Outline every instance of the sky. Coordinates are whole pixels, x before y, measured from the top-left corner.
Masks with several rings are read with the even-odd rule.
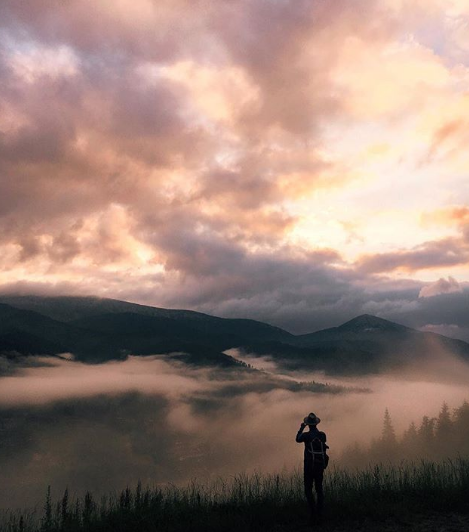
[[[2,0],[0,7],[0,293],[96,295],[164,307],[193,309],[221,316],[257,318],[298,333],[333,326],[364,312],[469,341],[469,103],[469,0],[115,0],[111,2],[90,0]]]

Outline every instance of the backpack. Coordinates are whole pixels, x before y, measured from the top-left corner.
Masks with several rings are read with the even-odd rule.
[[[319,437],[315,437],[310,443],[308,448],[308,452],[312,455],[312,461],[313,467],[316,465],[323,467],[324,469],[327,468],[329,461],[329,457],[325,450],[329,448]]]

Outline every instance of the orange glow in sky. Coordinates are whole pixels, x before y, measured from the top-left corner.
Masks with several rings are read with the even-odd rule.
[[[8,0],[0,5],[0,291],[11,293],[95,294],[162,306],[192,308],[223,315],[248,315],[293,328],[323,325],[342,309],[345,318],[361,310],[396,318],[423,304],[420,290],[431,285],[431,297],[467,298],[469,287],[469,2],[465,0],[236,0],[229,2],[181,0],[66,1]],[[423,325],[454,325],[455,319],[432,314]]]

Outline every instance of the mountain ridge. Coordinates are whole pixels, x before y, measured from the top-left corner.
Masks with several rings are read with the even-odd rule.
[[[345,329],[349,330],[354,329],[354,330],[361,329],[379,329],[386,328],[401,329],[399,330],[405,329],[410,330],[411,328],[383,318],[368,314],[362,314],[344,323],[337,327],[338,329],[345,330]]]
[[[74,353],[78,359],[88,362],[98,362],[125,357],[129,354],[143,355],[176,352],[186,352],[190,363],[229,366],[237,363],[224,352],[231,348],[237,348],[254,355],[269,355],[286,368],[323,370],[330,373],[348,373],[373,372],[404,365],[410,361],[424,361],[430,351],[440,349],[469,362],[469,344],[437,334],[421,331],[369,314],[359,315],[338,326],[301,335],[294,335],[280,328],[255,320],[222,318],[192,311],[152,307],[106,298],[66,296],[0,296],[0,352],[16,350],[21,354],[44,354],[49,347],[56,355],[60,349]],[[38,353],[33,353],[36,340]]]

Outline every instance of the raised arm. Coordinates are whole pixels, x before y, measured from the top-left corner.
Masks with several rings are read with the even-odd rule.
[[[304,441],[304,436],[303,432],[306,426],[305,423],[301,423],[301,424],[296,436],[296,442],[299,443],[300,443]]]

